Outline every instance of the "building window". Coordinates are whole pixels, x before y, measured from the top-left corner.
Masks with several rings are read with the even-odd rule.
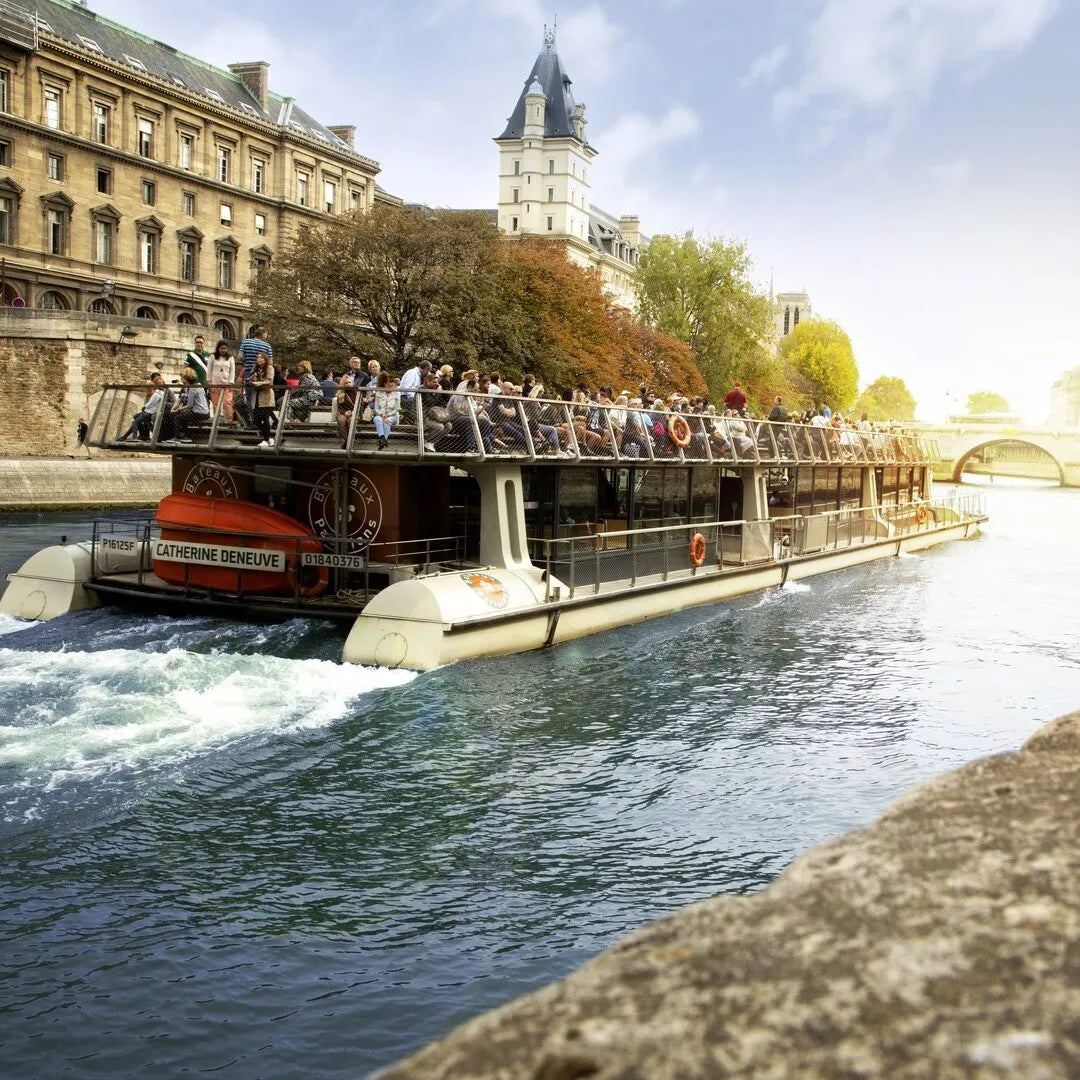
[[[547,202],[554,202],[554,188],[550,186],[547,190]]]
[[[219,218],[221,226],[231,226],[232,222],[231,205],[223,203],[220,206]]]
[[[514,216],[511,220],[511,231],[515,233],[518,229],[518,217]]]
[[[113,222],[99,219],[94,221],[94,234],[95,260],[98,264],[111,265],[113,260]]]
[[[136,308],[134,312],[134,317],[138,319],[155,320],[157,319],[157,314],[153,309],[148,306],[143,305]]]
[[[0,140],[0,167],[10,167],[12,162],[11,145],[10,141],[6,140]]]
[[[112,174],[110,170],[99,166],[96,170],[96,190],[100,193],[107,194],[111,193],[112,187]]]
[[[182,240],[180,246],[181,279],[192,284],[197,281],[197,243],[192,240]]]
[[[6,196],[0,198],[0,244],[9,245],[13,244],[14,230],[14,203],[12,199]]]
[[[324,181],[324,206],[325,212],[329,214],[334,212],[336,204],[336,184],[331,181]]]
[[[513,160],[513,173],[515,176],[520,175],[520,160]]]
[[[520,192],[518,188],[514,188],[512,191],[512,201],[517,204],[519,201]]]
[[[147,205],[154,205],[156,198],[156,183],[146,180],[141,180],[141,194],[142,202]]]
[[[298,172],[296,178],[296,189],[297,203],[301,206],[305,207],[309,205],[309,175],[302,172]]]
[[[48,209],[47,214],[47,250],[49,254],[58,255],[65,255],[67,228],[67,212],[57,209]]]
[[[158,237],[156,233],[148,230],[141,230],[138,235],[139,259],[140,272],[151,274],[157,274],[157,261]]]
[[[186,133],[181,133],[179,137],[179,167],[189,171],[192,167],[194,152],[194,136]]]
[[[148,158],[153,156],[153,142],[154,126],[152,121],[145,119],[139,119],[137,129],[137,149],[139,155]]]
[[[231,150],[223,146],[218,146],[217,151],[217,175],[219,182],[226,183],[230,182],[231,160]]]
[[[64,160],[62,155],[50,152],[47,156],[47,174],[49,179],[54,181],[61,182],[64,178]]]
[[[251,183],[252,191],[257,194],[261,194],[264,192],[265,162],[258,158],[252,158],[252,172]]]
[[[255,230],[257,235],[262,236],[266,235],[266,215],[261,213],[255,213]]]
[[[218,252],[217,265],[218,263],[218,287],[222,289],[232,289],[233,278],[234,253],[226,248],[220,248]]]
[[[48,310],[57,311],[68,310],[68,305],[66,300],[60,293],[53,291],[49,291],[42,294],[39,300],[38,306],[40,310]]]
[[[548,159],[548,174],[554,174],[555,170],[555,159]]]
[[[44,92],[44,106],[45,122],[48,127],[55,129],[60,129],[61,105],[61,91],[54,88],[46,88]]]
[[[196,208],[195,194],[186,192],[182,196],[182,211],[185,216],[195,216]]]
[[[791,314],[790,307],[786,307],[784,313],[783,334],[786,336],[790,331],[790,316]]]
[[[797,305],[794,310],[793,320],[793,324],[796,328],[799,324],[800,320],[800,310]]]
[[[262,284],[264,276],[269,269],[270,262],[268,256],[260,254],[252,257],[252,283],[257,290]]]
[[[547,231],[553,231],[553,216],[547,216],[546,221]]]
[[[110,110],[108,106],[96,103],[93,106],[92,129],[92,137],[94,141],[103,144],[107,144],[109,140],[109,128]]]
[[[10,73],[5,69],[0,69],[0,112],[7,112],[9,108],[9,87]]]
[[[350,189],[350,212],[357,212],[360,208],[360,192],[356,188]]]

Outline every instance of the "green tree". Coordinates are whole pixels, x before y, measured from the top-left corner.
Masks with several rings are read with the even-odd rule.
[[[967,412],[972,415],[992,413],[1009,413],[1010,405],[1007,399],[1001,395],[990,391],[978,391],[970,394],[967,401]]]
[[[881,376],[864,389],[855,404],[855,412],[859,414],[866,413],[871,420],[913,420],[917,403],[900,377]]]
[[[856,397],[858,382],[858,371],[851,343],[845,331],[836,322],[814,318],[802,322],[788,335],[782,339],[779,349],[780,360],[790,373],[794,382],[816,402],[827,403],[836,410],[847,410]]]
[[[700,241],[689,231],[681,237],[657,234],[642,249],[637,281],[640,318],[651,327],[687,344],[711,394],[719,400],[735,378],[752,387],[769,371],[771,359],[772,308],[768,298],[756,289],[750,280],[751,260],[743,243],[718,239]]]

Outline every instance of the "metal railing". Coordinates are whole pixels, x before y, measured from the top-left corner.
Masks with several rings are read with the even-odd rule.
[[[570,599],[583,588],[597,594],[605,589],[624,590],[642,584],[729,573],[763,564],[834,551],[883,540],[896,540],[920,532],[929,532],[961,522],[982,520],[985,516],[982,495],[974,494],[932,500],[835,510],[809,516],[794,514],[757,520],[696,523],[613,531],[599,530],[563,538],[531,538],[528,542],[535,563],[545,569],[546,601],[557,600],[555,579],[566,585]],[[703,562],[695,566],[691,548],[697,534],[704,540]]]
[[[271,415],[263,414],[264,428],[257,429],[242,387],[234,387],[231,418],[223,393],[201,419],[161,410],[132,424],[147,394],[146,384],[116,384],[105,387],[92,417],[87,442],[97,447],[174,450],[178,442],[192,442],[209,450],[251,448],[266,440],[275,453],[303,454],[309,451],[331,456],[374,455],[398,460],[451,459],[534,461],[555,458],[586,462],[640,464],[644,462],[784,466],[817,464],[834,466],[928,464],[938,459],[936,443],[922,436],[900,431],[826,427],[704,414],[623,408],[607,404],[422,390],[401,393],[385,447],[380,450],[374,414],[375,393],[368,388],[347,388],[331,405],[304,402],[305,388],[279,388]],[[169,386],[170,394],[178,396],[180,387]]]

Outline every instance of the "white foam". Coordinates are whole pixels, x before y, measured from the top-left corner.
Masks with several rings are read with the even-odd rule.
[[[20,631],[36,625],[35,621],[26,620],[4,614],[0,614],[0,636]]]
[[[799,581],[787,581],[782,585],[782,589],[787,592],[800,593],[807,593],[812,591],[811,585],[805,582]]]
[[[416,674],[319,660],[292,660],[268,655],[198,654],[176,648],[161,654],[118,649],[98,652],[43,652],[0,649],[0,767],[21,774],[21,786],[50,789],[73,779],[86,779],[111,771],[166,761],[171,763],[255,734],[323,726],[352,712],[356,698],[368,692],[409,682]]]

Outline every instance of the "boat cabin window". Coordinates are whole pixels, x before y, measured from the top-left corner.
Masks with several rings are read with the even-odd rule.
[[[691,521],[705,523],[718,520],[718,477],[715,469],[693,468],[691,478]]]
[[[862,502],[862,470],[854,468],[842,468],[841,477],[840,506],[844,509],[858,508]]]

